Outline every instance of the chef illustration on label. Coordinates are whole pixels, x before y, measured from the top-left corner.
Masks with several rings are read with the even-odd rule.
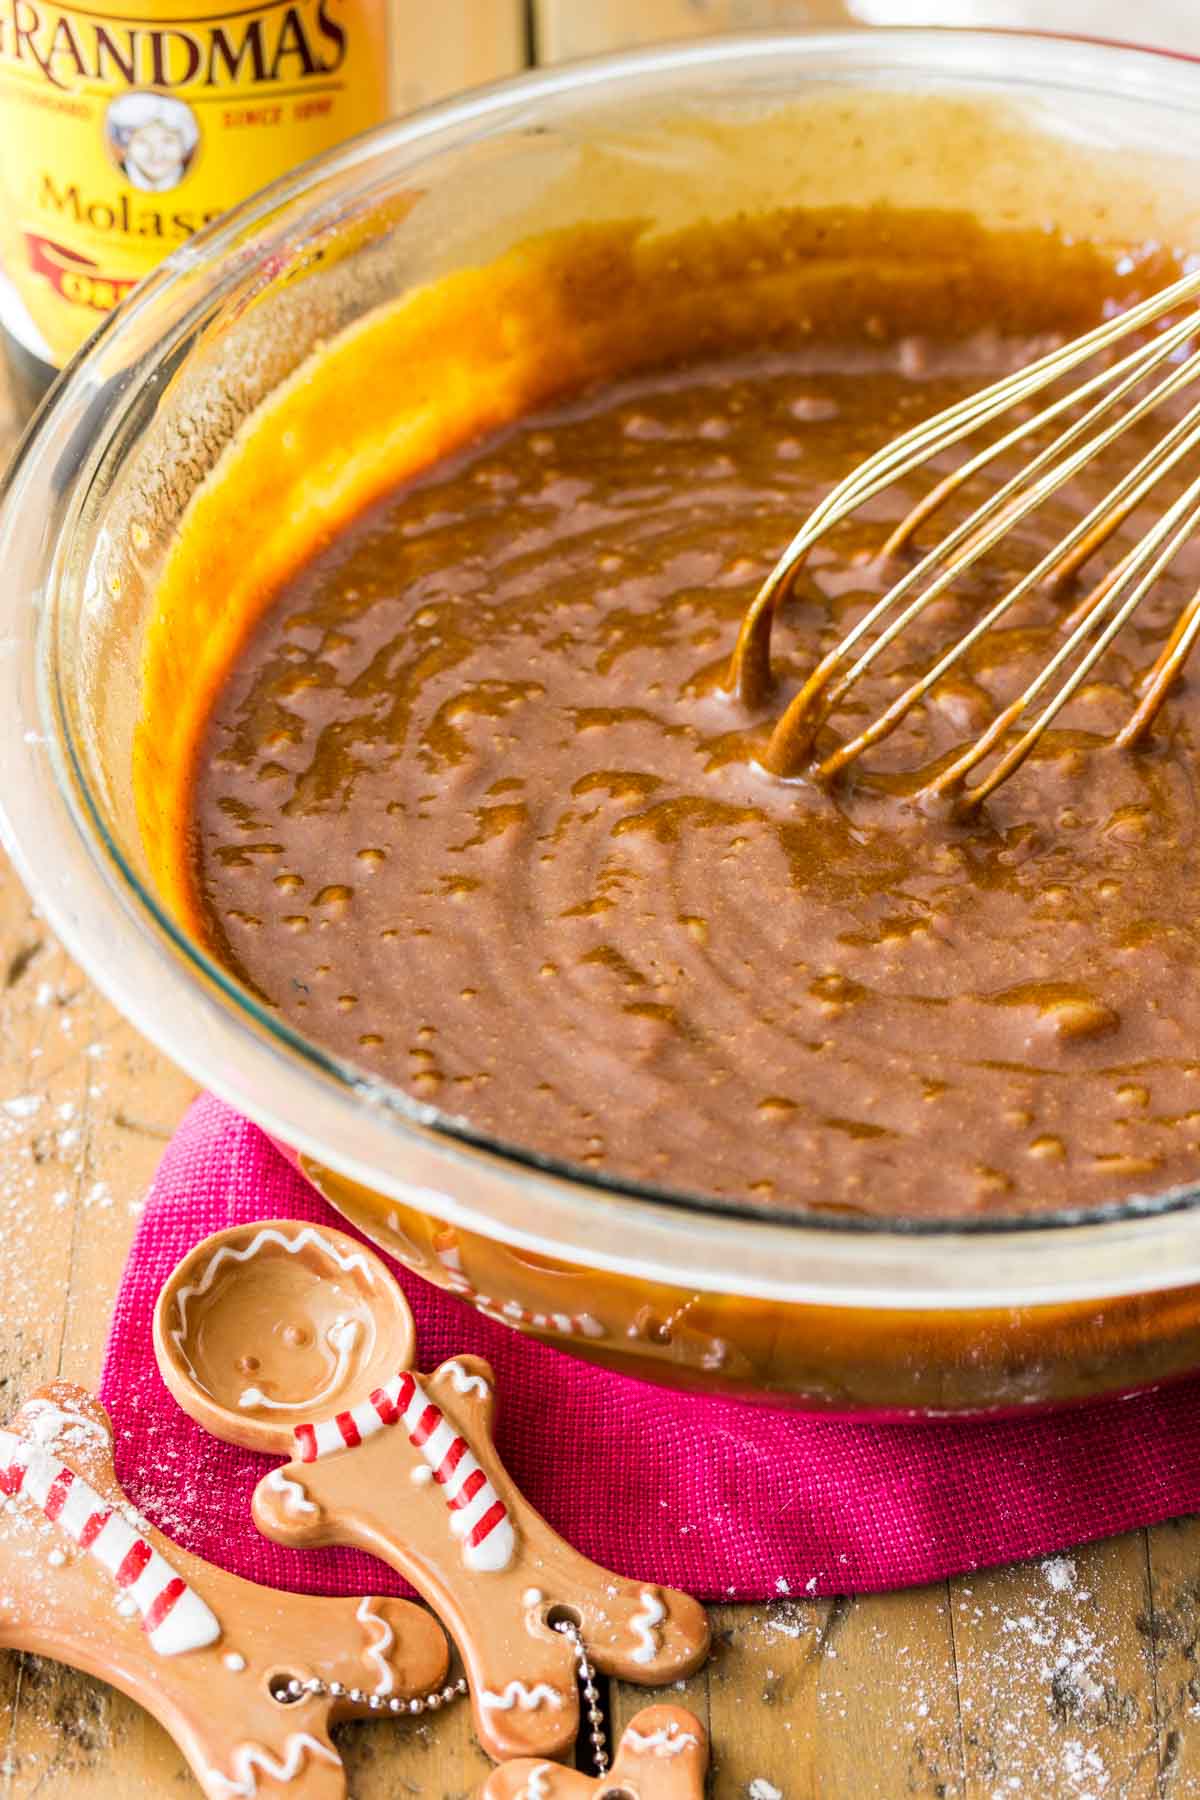
[[[179,185],[193,163],[200,141],[200,128],[194,112],[185,101],[155,92],[138,90],[119,95],[106,109],[104,124],[105,142],[113,162],[132,185],[145,192],[165,192]]]
[[[176,1267],[161,1293],[154,1316],[155,1351],[167,1385],[184,1410],[219,1438],[289,1458],[261,1479],[252,1512],[263,1535],[290,1546],[346,1545],[368,1550],[405,1575],[432,1606],[458,1644],[468,1678],[476,1733],[492,1758],[563,1755],[575,1741],[579,1717],[578,1676],[586,1664],[638,1684],[659,1684],[688,1675],[708,1653],[708,1627],[702,1607],[682,1592],[617,1575],[580,1555],[530,1506],[501,1462],[493,1441],[494,1379],[490,1365],[469,1353],[451,1357],[430,1373],[417,1372],[412,1314],[393,1276],[366,1246],[331,1228],[276,1221],[232,1228],[203,1241]]]

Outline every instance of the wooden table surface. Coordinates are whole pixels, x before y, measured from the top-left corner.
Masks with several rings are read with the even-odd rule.
[[[1036,1563],[886,1596],[813,1602],[783,1594],[765,1605],[713,1607],[714,1656],[679,1696],[708,1722],[714,1745],[713,1793],[720,1800],[902,1800],[1059,1800],[1200,1800],[1200,1521],[1188,1519]],[[17,880],[0,859],[0,1416],[12,1411],[25,1392],[57,1374],[90,1385],[97,1379],[112,1297],[153,1169],[192,1092],[191,1083],[120,1019],[55,943]],[[34,1657],[0,1652],[0,1800],[124,1800],[200,1793],[168,1737],[136,1707],[95,1681]],[[347,1726],[339,1732],[354,1800],[407,1796],[452,1800],[470,1795],[486,1770],[461,1704],[428,1724]],[[609,1700],[616,1729],[644,1702],[644,1692],[615,1684]]]

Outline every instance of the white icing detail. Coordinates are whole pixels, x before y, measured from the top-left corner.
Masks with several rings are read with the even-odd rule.
[[[424,1444],[420,1447],[422,1455],[430,1467],[435,1469],[441,1466],[459,1434],[453,1425],[443,1416]]]
[[[490,1392],[488,1384],[480,1375],[466,1371],[462,1364],[455,1359],[443,1364],[440,1372],[450,1377],[457,1394],[464,1395],[476,1390],[485,1399]]]
[[[115,1579],[129,1553],[136,1552],[140,1566],[131,1580],[127,1571],[115,1607],[122,1616],[141,1614],[152,1649],[166,1657],[210,1645],[222,1635],[219,1619],[148,1540],[146,1525],[133,1513],[133,1525],[116,1502],[104,1498],[57,1456],[14,1433],[0,1430],[0,1465],[11,1477],[19,1470],[20,1492],[45,1511],[53,1489],[57,1505],[46,1514],[74,1543],[85,1543],[90,1554]],[[168,1609],[150,1626],[165,1601]]]
[[[500,1694],[484,1688],[480,1696],[480,1704],[486,1710],[509,1711],[516,1707],[523,1711],[536,1711],[544,1704],[555,1709],[562,1708],[562,1697],[557,1690],[545,1683],[537,1683],[532,1688],[518,1680],[511,1680]]]
[[[318,1513],[319,1507],[308,1496],[302,1484],[284,1473],[283,1468],[277,1468],[269,1473],[266,1479],[266,1486],[283,1496],[282,1503],[284,1512],[290,1515],[301,1513]]]
[[[294,1780],[303,1766],[308,1753],[336,1766],[341,1766],[340,1759],[332,1749],[307,1733],[294,1733],[286,1739],[283,1760],[278,1760],[263,1746],[253,1743],[240,1744],[233,1753],[231,1764],[232,1774],[228,1776],[214,1769],[205,1770],[203,1777],[204,1784],[212,1795],[237,1797],[241,1800],[251,1800],[259,1793],[256,1768],[275,1782],[286,1784]]]
[[[436,1479],[444,1469],[447,1452],[461,1440],[465,1450],[441,1483],[442,1496],[450,1512],[450,1527],[455,1536],[466,1537],[495,1506],[500,1510],[480,1543],[462,1545],[465,1566],[478,1572],[498,1572],[508,1567],[516,1551],[516,1533],[508,1510],[465,1438],[449,1423],[411,1371],[403,1370],[382,1386],[375,1395],[347,1410],[360,1442],[399,1423],[412,1441],[427,1412],[437,1415],[427,1438],[413,1445]],[[339,1415],[296,1427],[293,1434],[301,1445],[301,1461],[310,1461],[348,1449]],[[472,1499],[461,1509],[455,1505],[464,1487],[478,1472],[484,1479]],[[398,1416],[386,1419],[379,1406],[385,1400]]]
[[[44,1449],[53,1449],[68,1432],[107,1451],[109,1446],[109,1435],[98,1422],[77,1412],[67,1410],[47,1398],[39,1398],[28,1402],[22,1410],[21,1427],[22,1435],[27,1436]]]
[[[64,1566],[66,1559],[65,1553],[61,1549],[55,1548],[48,1553],[47,1560],[50,1566],[57,1568]]]
[[[550,1786],[547,1778],[552,1771],[553,1765],[546,1763],[541,1763],[532,1770],[524,1787],[515,1800],[548,1800],[550,1793]]]
[[[335,1365],[329,1381],[319,1393],[291,1402],[273,1399],[254,1386],[245,1389],[239,1397],[238,1404],[241,1409],[253,1407],[278,1411],[292,1411],[307,1410],[327,1400],[342,1384],[361,1329],[360,1320],[336,1318],[327,1333],[327,1340],[335,1352]],[[368,1361],[374,1348],[375,1326],[371,1320],[371,1342],[362,1359]]]
[[[395,1634],[389,1622],[372,1610],[374,1603],[372,1597],[364,1597],[356,1611],[356,1619],[370,1631],[378,1629],[380,1635],[367,1648],[365,1653],[368,1660],[374,1661],[380,1673],[373,1694],[383,1696],[392,1694],[395,1684],[394,1674],[386,1655],[395,1643]]]
[[[654,1660],[658,1647],[657,1628],[663,1621],[666,1615],[664,1606],[656,1593],[649,1588],[641,1591],[642,1610],[631,1619],[631,1628],[638,1641],[638,1646],[632,1653],[632,1659],[639,1664],[648,1664]]]
[[[59,1524],[72,1538],[78,1541],[88,1520],[95,1510],[95,1492],[85,1484],[76,1481],[71,1485],[59,1516]]]
[[[427,1465],[423,1463],[415,1466],[411,1471],[411,1479],[413,1483],[419,1486],[427,1485],[434,1480],[434,1471]]]
[[[521,1597],[523,1605],[528,1608],[539,1606],[544,1600],[543,1591],[536,1587],[530,1587],[524,1591]]]
[[[698,1740],[694,1734],[681,1731],[673,1720],[668,1726],[659,1728],[651,1733],[643,1735],[631,1726],[626,1729],[622,1743],[638,1753],[649,1752],[659,1757],[670,1757],[680,1753],[690,1746],[698,1747]]]
[[[188,1303],[208,1292],[225,1262],[245,1263],[259,1253],[265,1244],[272,1243],[291,1255],[297,1254],[306,1245],[311,1244],[320,1250],[344,1273],[359,1268],[369,1285],[374,1285],[374,1270],[362,1251],[344,1253],[315,1228],[307,1227],[297,1233],[286,1234],[273,1227],[264,1227],[245,1248],[237,1249],[230,1245],[223,1245],[205,1266],[196,1282],[181,1288],[176,1297],[177,1326],[170,1329],[169,1334],[193,1378],[199,1379],[186,1349]]]
[[[547,1314],[531,1312],[515,1300],[497,1301],[477,1290],[463,1272],[461,1253],[456,1244],[435,1247],[435,1254],[447,1277],[446,1284],[450,1290],[469,1300],[476,1308],[487,1316],[532,1325],[537,1329],[553,1330],[563,1335],[581,1335],[596,1338],[605,1336],[605,1328],[593,1317],[586,1313],[571,1315],[560,1313]]]
[[[167,1657],[178,1655],[211,1642],[220,1635],[220,1627],[207,1606],[193,1590],[187,1588],[179,1597],[164,1620],[149,1634],[149,1641],[157,1653]]]
[[[493,1528],[481,1544],[464,1546],[463,1559],[467,1566],[474,1571],[487,1573],[500,1572],[508,1567],[515,1550],[515,1535],[511,1522],[506,1517]]]
[[[244,1656],[237,1652],[227,1652],[223,1658],[224,1666],[232,1672],[237,1673],[243,1672],[247,1666]]]

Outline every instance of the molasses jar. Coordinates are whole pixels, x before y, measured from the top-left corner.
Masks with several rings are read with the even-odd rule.
[[[301,162],[403,109],[514,69],[524,59],[521,0],[453,0],[437,9],[436,28],[413,0],[39,0],[0,0],[0,331],[20,414],[29,413],[56,373],[143,276],[231,205]]]

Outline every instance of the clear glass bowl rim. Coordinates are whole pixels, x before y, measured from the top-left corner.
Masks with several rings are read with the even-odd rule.
[[[340,1062],[267,1014],[176,928],[109,838],[65,728],[54,655],[52,594],[64,543],[130,397],[110,393],[91,451],[65,488],[55,532],[38,532],[64,445],[129,344],[154,346],[156,313],[169,321],[159,352],[186,334],[176,289],[211,267],[210,290],[220,286],[222,260],[262,222],[253,254],[271,254],[271,215],[304,198],[323,178],[351,176],[382,153],[402,164],[505,127],[535,123],[539,101],[565,96],[602,104],[664,76],[792,64],[805,79],[954,78],[1004,91],[1070,88],[1200,111],[1200,63],[1185,55],[1054,33],[902,27],[735,34],[569,64],[505,81],[376,128],[275,182],[165,260],[69,366],[22,441],[0,491],[0,567],[19,572],[0,596],[0,837],[53,928],[121,1012],[189,1073],[291,1146],[371,1190],[423,1206],[449,1222],[541,1254],[697,1287],[807,1304],[979,1307],[1042,1304],[1176,1286],[1200,1276],[1200,1183],[1131,1199],[1101,1211],[1061,1210],[1031,1217],[911,1219],[767,1209],[608,1178],[495,1141]],[[432,1134],[449,1186],[415,1189],[403,1172],[406,1145],[428,1150]],[[495,1196],[487,1206],[455,1196],[455,1173],[482,1163]],[[30,604],[35,630],[20,628],[20,606]],[[27,564],[41,577],[26,586],[19,575]]]

